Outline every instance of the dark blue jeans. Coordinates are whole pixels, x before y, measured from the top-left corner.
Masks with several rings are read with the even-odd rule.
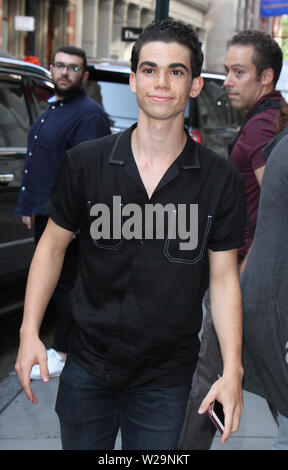
[[[68,356],[65,366],[61,375],[56,405],[56,411],[60,420],[62,444],[63,450],[113,450],[118,431],[121,429],[122,445],[122,450],[176,450],[183,423],[190,386],[162,387],[141,387],[119,391],[111,390],[103,387],[95,376],[86,371]]]

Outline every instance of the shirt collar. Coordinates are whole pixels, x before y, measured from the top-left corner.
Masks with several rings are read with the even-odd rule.
[[[78,99],[84,95],[86,95],[86,92],[84,88],[81,88],[78,92],[65,99],[59,100],[61,99],[57,99],[56,95],[51,96],[47,101],[48,104],[53,105],[55,106],[56,104],[58,105],[62,103],[62,105],[65,103]]]
[[[57,100],[56,96],[54,96],[56,95],[52,96],[46,101],[50,104],[52,104],[56,102]]]
[[[267,101],[274,101],[279,102],[283,101],[283,98],[281,92],[277,90],[275,90],[261,97],[252,107],[248,112],[247,114],[247,118],[251,113],[252,115],[254,111],[262,102]]]
[[[117,164],[123,166],[127,164],[129,159],[134,156],[132,155],[131,142],[131,135],[133,130],[137,127],[137,123],[134,123],[133,125],[122,133],[119,133],[115,141],[109,160],[109,164]],[[187,136],[187,140],[183,150],[176,160],[179,169],[187,170],[200,168],[200,164],[198,152],[198,145],[191,137],[188,131],[184,128],[185,132]]]

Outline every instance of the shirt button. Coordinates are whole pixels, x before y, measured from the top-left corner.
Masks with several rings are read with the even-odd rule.
[[[45,120],[42,118],[41,121],[41,123],[44,123]]]
[[[23,191],[27,190],[26,189],[25,185],[24,187],[23,185],[21,189],[23,190],[21,191]]]
[[[28,173],[28,169],[25,169],[24,173],[27,174]]]
[[[53,106],[50,108],[54,110],[55,108],[55,106]]]
[[[104,377],[107,382],[110,382],[111,380],[111,374],[109,372],[105,372]]]
[[[27,155],[32,156],[32,152],[28,152],[30,153]]]
[[[35,141],[38,137],[37,135],[34,135],[34,136]]]

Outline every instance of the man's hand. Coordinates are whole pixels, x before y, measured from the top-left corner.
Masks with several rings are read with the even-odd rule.
[[[35,215],[34,217],[34,215],[32,216],[22,216],[22,222],[26,225],[28,229],[31,229],[33,224],[34,224]]]
[[[237,262],[237,249],[219,252],[209,251],[210,273],[210,278],[209,283],[212,319],[219,341],[223,363],[223,376],[213,384],[210,390],[200,406],[201,413],[206,412],[215,399],[222,403],[225,416],[225,427],[221,441],[224,445],[232,432],[238,431],[241,416],[243,411],[242,388],[243,369],[242,366],[242,339],[243,335],[242,320],[242,311],[241,292]]]
[[[52,296],[60,276],[66,249],[73,237],[73,233],[67,230],[62,228],[49,219],[44,232],[36,248],[30,267],[26,288],[23,320],[20,330],[20,345],[17,359],[15,367],[21,384],[29,401],[35,404],[37,403],[37,399],[32,390],[30,384],[30,376],[33,365],[39,364],[41,377],[44,382],[49,382],[49,373],[47,363],[47,359],[46,348],[39,338],[39,332],[47,307]]]
[[[49,381],[49,373],[47,363],[47,356],[46,349],[43,343],[38,338],[32,341],[21,340],[17,358],[15,366],[18,376],[19,380],[28,399],[32,404],[37,404],[38,402],[37,398],[34,394],[31,387],[30,382],[30,376],[33,365],[39,364],[40,368],[41,377],[44,383]]]
[[[223,445],[228,439],[231,433],[238,431],[240,422],[240,419],[243,412],[243,402],[241,382],[242,380],[242,374],[239,374],[239,379],[233,380],[230,375],[227,379],[224,376],[215,382],[202,402],[198,411],[200,415],[208,411],[210,405],[217,399],[222,404],[225,417],[224,425],[225,425],[221,441]]]

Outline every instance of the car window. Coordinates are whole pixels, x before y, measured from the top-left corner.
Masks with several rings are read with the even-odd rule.
[[[128,128],[131,125],[137,120],[138,111],[138,107],[136,99],[136,95],[132,93],[128,84],[108,81],[99,81],[97,82],[92,80],[87,83],[87,93],[101,104],[104,108],[109,117],[112,129],[112,130],[116,131]]]
[[[25,147],[26,145],[27,134],[30,127],[30,122],[22,86],[20,82],[0,81],[0,147]]]
[[[204,128],[230,127],[234,127],[241,124],[242,120],[242,114],[233,109],[231,106],[225,89],[223,80],[209,78],[205,78],[203,88],[198,98],[198,113],[200,126]]]
[[[243,113],[232,108],[225,90],[223,80],[212,77],[205,77],[203,89],[196,99],[191,99],[189,105],[189,117],[187,117],[187,108],[185,114],[185,123],[189,130],[191,135],[203,144],[213,150],[220,155],[226,158],[228,155],[228,146],[235,138],[243,120]]]

